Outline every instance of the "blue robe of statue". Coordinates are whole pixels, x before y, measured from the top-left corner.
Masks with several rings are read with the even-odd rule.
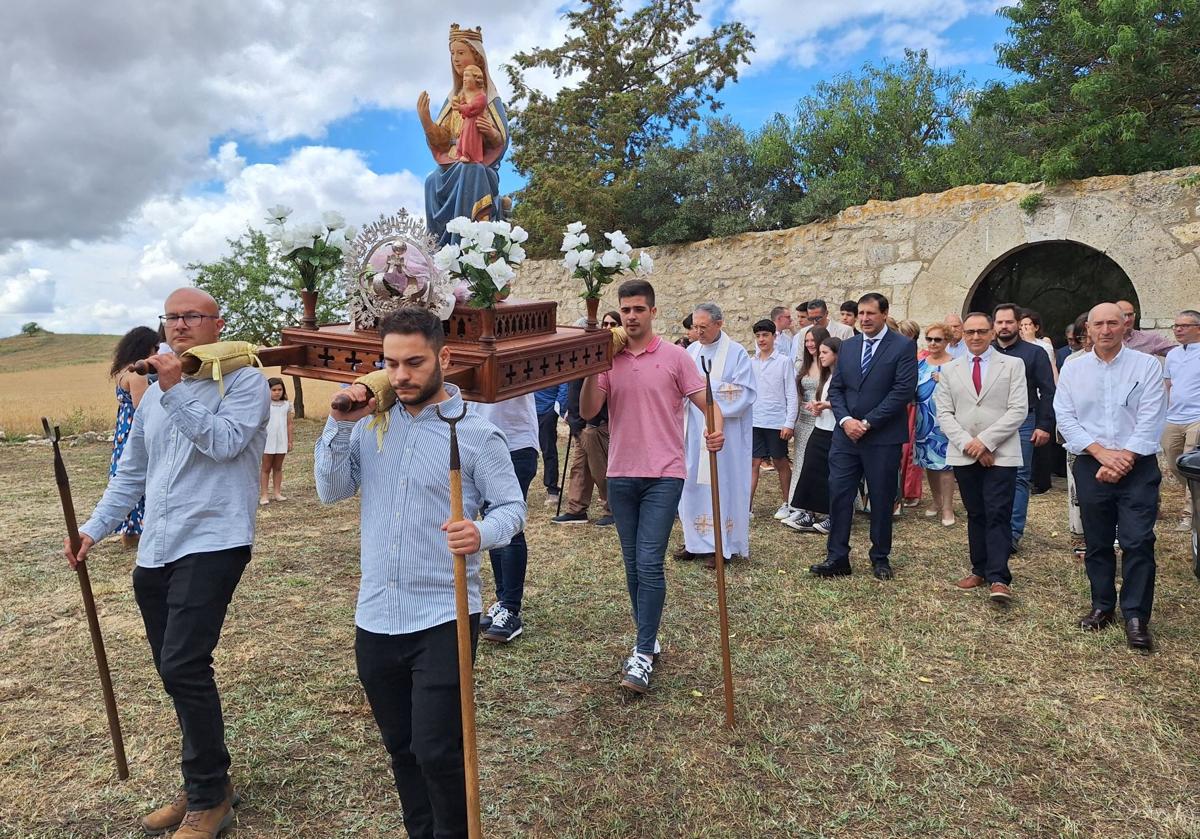
[[[437,238],[439,246],[458,241],[459,236],[447,233],[446,224],[460,215],[475,220],[482,218],[498,220],[503,217],[499,192],[499,165],[510,144],[506,113],[503,102],[497,97],[490,102],[486,112],[502,133],[502,144],[490,149],[485,144],[484,163],[461,162],[455,159],[456,150],[453,145],[448,153],[433,152],[439,166],[427,176],[425,183],[425,208],[427,229]],[[461,122],[447,98],[436,122],[450,129],[456,141]]]

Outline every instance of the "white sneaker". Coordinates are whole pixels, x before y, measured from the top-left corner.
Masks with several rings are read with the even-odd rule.
[[[774,519],[781,521],[790,516],[794,511],[790,504],[783,504],[778,509],[774,515]]]

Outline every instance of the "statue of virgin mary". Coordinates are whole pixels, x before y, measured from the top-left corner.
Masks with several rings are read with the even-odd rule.
[[[423,91],[418,100],[417,109],[428,144],[438,167],[427,176],[425,183],[425,208],[427,229],[442,245],[457,240],[457,236],[447,233],[446,224],[460,215],[475,220],[497,220],[502,214],[499,192],[499,165],[508,148],[509,138],[506,112],[493,81],[484,50],[481,30],[464,28],[451,24],[449,46],[453,85],[436,118],[431,117],[429,93]],[[482,72],[487,106],[475,120],[483,143],[482,163],[459,159],[457,145],[464,119],[453,106],[463,101],[463,70],[472,64]]]

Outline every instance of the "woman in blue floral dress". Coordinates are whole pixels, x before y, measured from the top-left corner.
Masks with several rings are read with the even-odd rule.
[[[938,425],[933,395],[939,381],[942,368],[954,359],[946,350],[950,331],[946,325],[938,323],[925,328],[927,352],[919,361],[916,395],[916,413],[914,443],[914,461],[925,469],[933,502],[924,514],[928,517],[941,516],[942,525],[950,526],[956,523],[953,504],[955,481],[953,470],[946,462],[948,440]]]
[[[147,377],[127,370],[130,364],[149,357],[157,352],[159,341],[157,331],[144,327],[136,327],[123,337],[114,351],[112,366],[110,372],[115,384],[118,407],[113,442],[113,450],[110,466],[110,477],[116,474],[120,458],[132,427],[136,409],[149,385]],[[139,544],[145,503],[143,497],[114,532],[121,535],[123,546],[131,550]]]

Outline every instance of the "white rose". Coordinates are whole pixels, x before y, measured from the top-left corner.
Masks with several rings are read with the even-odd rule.
[[[591,268],[595,257],[595,252],[589,248],[578,252],[579,256],[578,262],[580,268],[586,269]]]
[[[469,231],[465,238],[476,249],[483,253],[491,253],[495,251],[494,244],[495,235],[492,231],[482,223]]]
[[[574,250],[581,243],[577,235],[575,234],[568,233],[564,238],[561,245],[561,251],[565,253]]]
[[[297,237],[304,240],[307,246],[312,246],[313,240],[324,237],[325,229],[321,223],[310,222],[299,229],[297,233]]]
[[[528,233],[521,226],[513,226],[509,235],[510,240],[518,244],[524,243],[528,238]]]
[[[508,262],[513,265],[520,265],[526,258],[526,251],[518,244],[513,244],[510,248],[508,254]]]
[[[626,236],[622,231],[618,230],[610,233],[604,233],[605,237],[610,241],[612,248],[620,253],[628,253],[631,249]]]
[[[267,209],[268,217],[268,222],[282,224],[285,219],[293,212],[292,208],[280,204]]]
[[[448,244],[439,250],[434,257],[434,264],[440,270],[444,271],[457,270],[458,260],[461,250],[460,246],[456,244]]]
[[[504,236],[508,238],[512,230],[512,226],[509,222],[501,220],[492,222],[489,225],[492,232]]]
[[[358,230],[356,226],[352,225],[348,225],[343,229],[343,234],[347,242],[353,242],[357,236]]]
[[[577,221],[569,224],[567,227],[568,234],[577,235],[583,232],[587,227],[581,222]]]
[[[483,253],[476,250],[470,250],[462,253],[461,261],[463,265],[472,267],[483,270],[487,269],[487,264]]]
[[[637,268],[638,272],[645,274],[649,274],[653,272],[654,262],[651,256],[647,251],[643,250],[639,255]]]
[[[474,225],[467,217],[458,216],[446,224],[446,231],[451,234],[462,236],[467,234]]]
[[[620,263],[620,255],[617,251],[609,249],[605,251],[601,256],[599,262],[602,267],[608,269],[616,268]]]
[[[488,265],[486,270],[497,290],[502,289],[515,274],[510,266],[503,260],[498,260]]]
[[[564,257],[563,264],[569,271],[575,271],[579,264],[580,251],[572,249],[566,252]]]
[[[337,230],[345,226],[346,223],[344,218],[340,213],[329,211],[322,214],[322,223],[325,229],[332,231]]]
[[[578,234],[578,239],[580,243],[585,245],[589,243],[590,239],[589,235],[586,232]]]

